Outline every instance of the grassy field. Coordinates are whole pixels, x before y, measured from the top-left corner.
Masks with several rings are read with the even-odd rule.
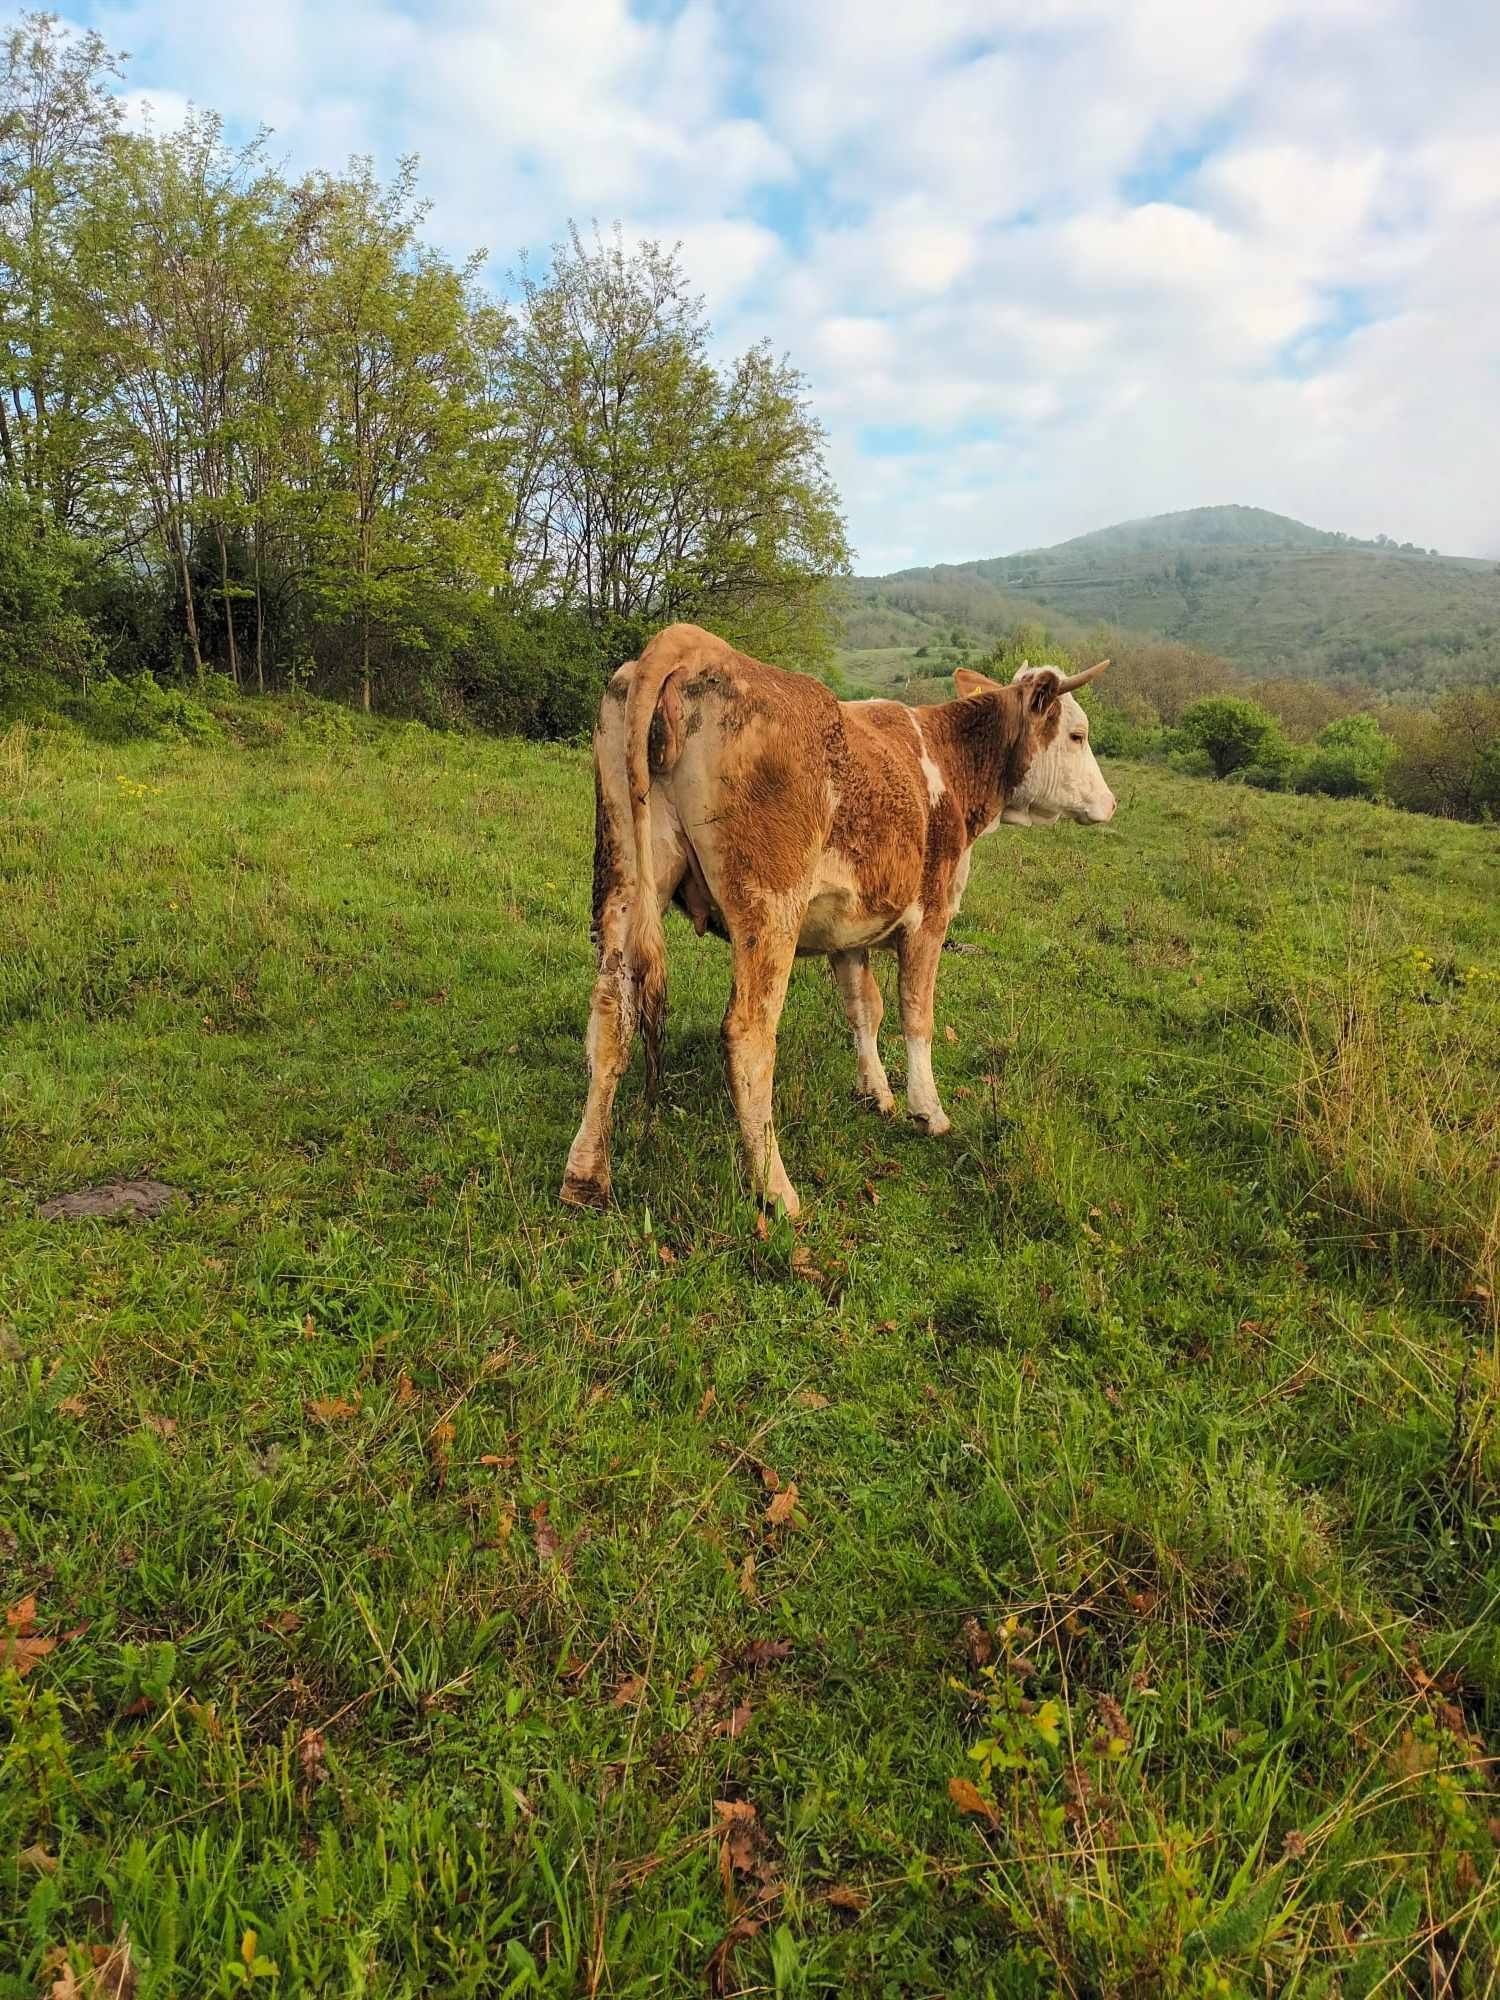
[[[852,1056],[826,969],[798,967],[781,1036],[780,1134],[808,1214],[758,1233],[736,1159],[718,1057],[723,951],[673,919],[667,1103],[649,1132],[626,1085],[611,1215],[565,1213],[554,1197],[582,1094],[592,785],[582,753],[331,722],[314,709],[243,744],[90,745],[12,733],[0,749],[0,1905],[0,1996],[865,1994],[886,1996],[1485,1995],[1500,1991],[1500,1377],[1495,1320],[1500,854],[1495,835],[1359,805],[1251,794],[1123,765],[1110,829],[1000,834],[983,848],[939,985],[939,1077],[956,1130],[936,1143],[851,1103]],[[150,1223],[43,1222],[41,1200],[119,1174],[166,1180],[186,1198]]]

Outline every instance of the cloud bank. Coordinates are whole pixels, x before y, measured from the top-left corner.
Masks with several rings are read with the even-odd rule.
[[[1499,555],[1500,9],[1484,0],[979,0],[926,9],[876,0],[504,0],[504,4],[264,0],[251,9],[204,10],[171,0],[63,9],[131,53],[131,89],[160,123],[188,100],[221,110],[241,132],[266,124],[295,167],[420,153],[435,233],[455,252],[487,245],[499,284],[523,247],[539,258],[573,216],[681,242],[726,347],[767,334],[807,372],[864,570],[968,558],[1049,542],[1120,518],[1228,499],[1257,504],[1360,534],[1383,532],[1458,553]]]

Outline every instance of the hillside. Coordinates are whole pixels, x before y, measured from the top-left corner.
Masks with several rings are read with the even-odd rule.
[[[970,563],[911,570],[854,581],[846,639],[847,648],[912,648],[950,637],[955,626],[984,637],[1036,619],[1062,632],[1110,624],[1179,641],[1222,655],[1249,674],[1349,680],[1391,693],[1419,693],[1500,676],[1500,563],[1441,556],[1412,546],[1361,542],[1256,508],[1226,506],[1195,509],[1102,529],[1050,547]]]
[[[265,705],[247,706],[240,743],[96,743],[17,731],[0,743],[0,861],[11,947],[0,955],[0,1710],[0,2000],[66,1990],[54,1952],[126,1939],[138,2000],[249,1990],[292,2000],[718,1993],[1193,1996],[1413,1991],[1402,1968],[1467,1962],[1466,1994],[1494,1990],[1500,1874],[1489,1767],[1500,1740],[1500,1384],[1476,1286],[1494,1288],[1497,989],[1493,834],[1353,804],[1259,795],[1122,765],[1111,827],[1000,834],[981,848],[938,991],[937,1062],[955,1130],[939,1143],[854,1105],[849,1037],[824,966],[799,962],[781,1029],[777,1120],[807,1212],[759,1231],[745,1195],[718,1051],[728,959],[673,916],[665,1103],[644,1127],[637,1072],[621,1092],[613,1212],[562,1212],[555,1191],[584,1088],[592,790],[588,754]],[[182,1190],[177,1206],[139,1225],[42,1220],[45,1196],[142,1173]]]

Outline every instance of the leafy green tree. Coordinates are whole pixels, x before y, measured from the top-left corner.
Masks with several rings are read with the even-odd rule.
[[[110,84],[120,73],[119,62],[98,34],[65,32],[54,15],[28,12],[0,40],[0,467],[34,507],[58,527],[87,523],[91,497],[107,475],[95,446],[94,421],[103,379],[98,356],[84,334],[74,307],[73,254],[76,231],[95,187],[107,142],[118,126],[119,106]]]
[[[826,584],[849,567],[845,530],[823,460],[824,434],[808,409],[801,376],[762,344],[723,369],[713,366],[703,302],[689,292],[677,255],[647,241],[628,252],[619,233],[586,244],[575,228],[542,279],[520,273],[521,312],[507,351],[503,390],[510,428],[517,586],[533,601],[581,606],[591,619],[706,619],[734,640],[805,664],[826,648],[830,623]]]
[[[487,394],[487,349],[495,339],[475,293],[478,259],[458,269],[418,240],[425,209],[415,196],[415,161],[404,162],[391,188],[381,188],[366,160],[341,179],[321,181],[321,219],[310,249],[308,367],[320,400],[315,586],[324,604],[355,622],[361,704],[372,707],[374,646],[379,638],[423,642],[418,606],[434,584],[469,590],[500,583],[509,546],[503,500],[500,415]]]
[[[1180,740],[1187,748],[1205,753],[1217,778],[1253,765],[1272,770],[1287,763],[1291,754],[1276,718],[1253,702],[1229,695],[1216,695],[1198,701],[1184,711],[1176,728]]]
[[[281,184],[264,166],[259,141],[239,150],[227,145],[217,118],[192,113],[177,132],[164,136],[117,133],[110,138],[79,237],[76,278],[89,341],[107,372],[99,445],[112,474],[122,540],[152,543],[178,591],[192,665],[200,678],[205,668],[198,595],[200,572],[211,565],[217,581],[229,672],[240,680],[229,550],[242,518],[237,441],[245,410],[246,374],[257,283],[277,229]]]
[[[1379,797],[1384,790],[1386,777],[1398,747],[1372,714],[1364,713],[1342,717],[1327,724],[1318,734],[1315,747],[1296,774],[1296,790],[1342,797]]]
[[[1397,805],[1446,817],[1473,820],[1500,816],[1500,690],[1471,689],[1452,692],[1429,710],[1391,710],[1389,721],[1397,746],[1387,778],[1389,795]]]

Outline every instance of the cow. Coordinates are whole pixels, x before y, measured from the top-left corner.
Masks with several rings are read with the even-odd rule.
[[[896,1105],[876,1042],[884,1005],[868,956],[881,946],[897,953],[908,1114],[930,1136],[948,1132],[930,1057],[938,957],[969,874],[973,842],[997,826],[1109,821],[1117,804],[1088,744],[1088,718],[1071,693],[1109,663],[1067,677],[1055,667],[1023,668],[1009,685],[959,667],[956,700],[914,708],[890,699],[841,701],[820,681],[755,661],[693,624],[672,624],[610,680],[593,737],[596,810],[592,934],[598,966],[586,1039],[589,1085],[586,1109],[568,1156],[560,1198],[576,1206],[605,1206],[612,1190],[609,1139],[613,1102],[639,1027],[645,1043],[647,1102],[660,1083],[666,998],[663,916],[668,903],[730,942],[733,980],[722,1035],[729,1082],[756,1197],[795,1216],[800,1205],[779,1153],[772,1113],[776,1034],[795,957],[819,953],[828,956],[857,1050],[857,1092],[888,1116]]]

